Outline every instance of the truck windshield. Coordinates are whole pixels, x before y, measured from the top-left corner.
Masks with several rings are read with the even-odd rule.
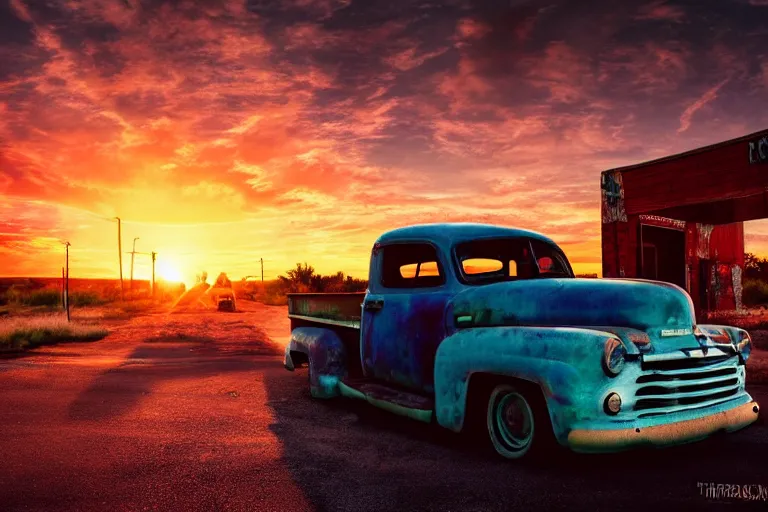
[[[455,252],[460,275],[466,283],[482,283],[515,280],[554,277],[559,278],[574,276],[565,255],[556,247],[541,241],[524,237],[472,241],[456,245]]]

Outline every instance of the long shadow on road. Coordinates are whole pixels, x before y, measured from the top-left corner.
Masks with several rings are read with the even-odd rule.
[[[255,340],[248,344],[230,344],[218,342],[212,338],[201,336],[162,336],[147,338],[128,355],[118,366],[106,369],[70,404],[68,412],[71,419],[82,421],[99,421],[123,415],[136,406],[143,396],[148,395],[159,383],[171,380],[198,379],[230,372],[243,372],[255,369],[260,364],[248,355],[276,355],[279,351],[268,341]]]
[[[663,449],[643,449],[608,455],[580,455],[565,451],[548,460],[525,464],[501,460],[491,453],[477,448],[478,444],[434,425],[426,425],[381,411],[361,402],[346,399],[316,400],[310,398],[306,383],[306,370],[296,370],[293,383],[280,376],[267,377],[266,382],[270,405],[274,411],[275,423],[270,427],[283,443],[283,457],[297,484],[318,510],[509,510],[522,506],[528,509],[532,507],[609,510],[646,510],[652,505],[706,508],[745,504],[738,501],[714,502],[703,497],[699,483],[746,484],[768,484],[764,461],[768,459],[768,436],[765,425],[757,425],[748,430],[685,446]]]

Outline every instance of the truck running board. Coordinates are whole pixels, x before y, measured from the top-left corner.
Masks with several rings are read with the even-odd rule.
[[[364,400],[375,406],[393,413],[427,423],[431,422],[434,409],[434,401],[429,397],[394,388],[384,384],[365,379],[345,379],[339,382],[339,390],[341,395]]]

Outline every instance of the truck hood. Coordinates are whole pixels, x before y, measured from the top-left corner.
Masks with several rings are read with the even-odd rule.
[[[619,336],[629,348],[633,345],[641,351],[667,352],[680,349],[699,348],[701,344],[694,335],[695,321],[693,304],[688,294],[678,286],[662,282],[622,279],[539,279],[502,282],[469,288],[457,294],[449,304],[449,321],[460,327],[518,326],[581,327],[611,332]]]

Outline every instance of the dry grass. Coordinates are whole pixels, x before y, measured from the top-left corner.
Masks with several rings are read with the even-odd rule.
[[[757,349],[754,348],[747,362],[746,375],[748,384],[768,384],[768,351]]]
[[[68,322],[63,315],[46,315],[31,317],[6,317],[0,318],[0,351],[13,351],[26,349],[47,344],[72,341],[94,341],[105,337],[108,333],[106,329],[98,325],[86,324],[74,322]]]
[[[86,308],[104,308],[117,310],[113,316],[125,317],[151,309],[160,304],[171,304],[184,292],[185,286],[180,283],[169,283],[161,280],[156,283],[155,297],[152,297],[150,283],[146,281],[135,281],[133,292],[127,284],[123,300],[121,300],[121,289],[119,280],[99,279],[82,279],[70,278],[69,303],[73,309]],[[62,307],[61,286],[61,278],[0,278],[0,315],[32,315],[37,316],[43,313],[52,313],[60,311]]]

